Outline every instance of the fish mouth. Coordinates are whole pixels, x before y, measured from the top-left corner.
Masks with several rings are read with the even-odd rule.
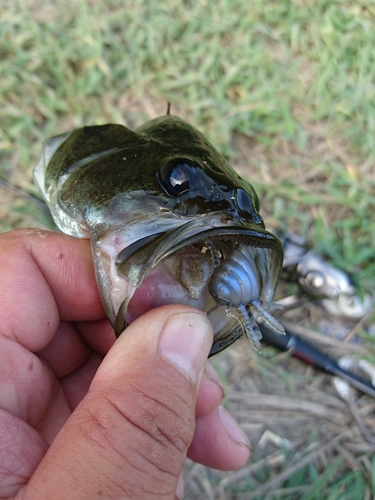
[[[225,214],[209,214],[184,223],[176,229],[152,234],[140,239],[119,252],[115,260],[115,264],[118,276],[126,280],[134,292],[126,297],[118,310],[114,326],[117,337],[130,322],[147,310],[168,303],[187,303],[205,311],[214,327],[214,340],[210,356],[226,348],[244,333],[243,325],[237,316],[228,312],[228,307],[218,304],[208,290],[213,273],[222,262],[229,258],[233,250],[240,245],[245,246],[254,261],[259,278],[260,286],[259,299],[267,304],[271,303],[281,268],[283,255],[282,246],[278,238],[264,228],[254,223],[234,219]],[[143,300],[146,305],[140,309],[135,305]],[[160,292],[169,287],[173,288],[171,293]],[[182,291],[187,296],[177,295]]]

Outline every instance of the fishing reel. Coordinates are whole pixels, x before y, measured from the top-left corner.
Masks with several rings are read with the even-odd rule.
[[[277,234],[284,247],[283,277],[284,281],[298,283],[298,293],[284,297],[276,302],[283,305],[285,309],[292,309],[307,301],[317,302],[332,316],[343,319],[357,321],[364,317],[371,309],[374,301],[370,294],[359,296],[353,281],[350,276],[325,260],[311,249],[303,238],[292,233],[286,232]]]

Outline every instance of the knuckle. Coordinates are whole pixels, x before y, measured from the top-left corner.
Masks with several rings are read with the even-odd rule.
[[[156,468],[166,472],[175,474],[175,470],[170,470],[173,464],[180,464],[181,460],[185,455],[194,435],[195,419],[194,404],[184,392],[178,393],[173,385],[173,381],[164,380],[164,385],[160,380],[155,384],[148,379],[146,384],[139,380],[135,384],[127,383],[125,394],[122,387],[101,392],[98,410],[91,417],[91,430],[86,429],[86,433],[90,431],[90,439],[95,441],[101,446],[110,446],[120,453],[130,449],[140,460],[151,462]]]
[[[176,393],[174,389],[170,390],[165,384],[162,388],[159,381],[157,388],[138,383],[130,388],[131,399],[129,404],[118,398],[109,398],[110,404],[114,406],[119,414],[127,420],[130,424],[147,438],[157,443],[169,452],[175,450],[180,453],[185,451],[190,444],[193,435],[194,425],[194,413],[187,401],[183,396]]]

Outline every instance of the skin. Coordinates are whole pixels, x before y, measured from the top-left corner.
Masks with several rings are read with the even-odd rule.
[[[181,472],[186,456],[210,467],[226,470],[240,468],[249,457],[249,443],[243,431],[221,406],[223,391],[219,377],[206,361],[212,341],[212,330],[203,314],[187,306],[164,306],[150,311],[139,318],[116,340],[111,326],[105,317],[96,285],[89,241],[54,233],[31,230],[18,230],[0,236],[0,498],[35,499],[45,498],[168,499],[182,498],[183,485]],[[184,348],[177,358],[169,349],[180,349],[191,327],[199,339],[199,348],[193,356],[193,371],[184,367],[188,349]],[[174,335],[167,345],[167,328]]]

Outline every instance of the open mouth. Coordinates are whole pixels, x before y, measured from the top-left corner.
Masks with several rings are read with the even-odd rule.
[[[275,330],[282,334],[282,327],[269,313],[275,288],[282,263],[281,243],[274,235],[254,224],[237,221],[216,214],[187,222],[176,229],[161,233],[155,233],[138,240],[118,253],[115,262],[118,276],[126,280],[133,290],[123,301],[118,311],[114,327],[118,336],[128,324],[147,311],[161,305],[175,303],[192,305],[206,312],[214,328],[214,340],[210,356],[224,349],[246,332],[255,348],[259,349],[260,334],[254,318],[260,316]]]

